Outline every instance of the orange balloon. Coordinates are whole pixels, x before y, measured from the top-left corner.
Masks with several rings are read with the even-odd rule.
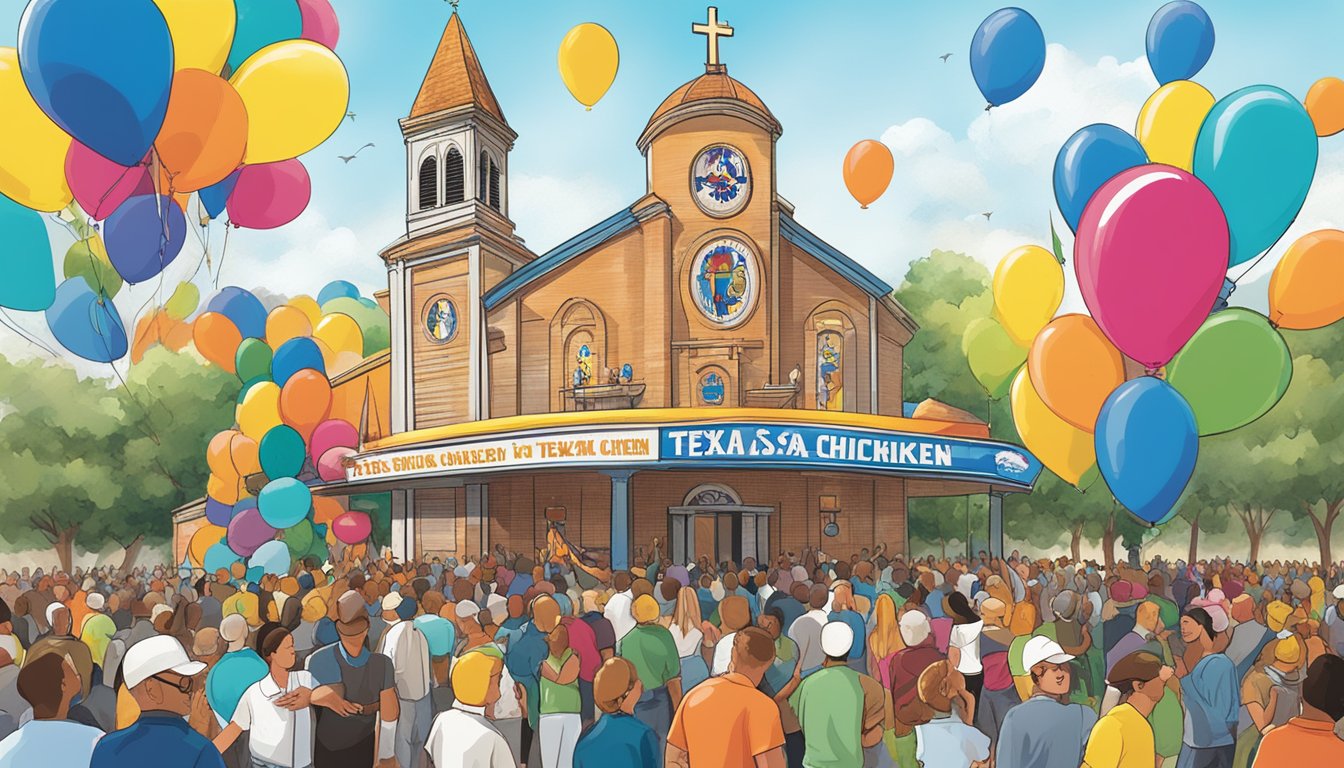
[[[211,475],[224,479],[231,479],[236,481],[239,475],[238,469],[232,459],[232,441],[241,435],[238,431],[233,429],[227,429],[216,434],[210,441],[207,448],[206,459]]]
[[[335,498],[321,496],[314,496],[312,500],[314,524],[328,524],[346,511]]]
[[[1304,101],[1307,111],[1313,122],[1318,136],[1330,136],[1344,130],[1344,80],[1334,77],[1327,77],[1319,80],[1311,86]]]
[[[220,182],[242,164],[248,132],[248,116],[242,99],[229,83],[215,74],[200,69],[182,69],[174,74],[165,119],[154,144],[161,162],[171,175],[171,188],[177,192],[191,192]]]
[[[229,446],[229,452],[231,464],[237,473],[242,477],[261,472],[259,456],[259,443],[254,439],[235,431]]]
[[[306,442],[316,427],[328,417],[332,402],[332,391],[326,376],[312,369],[304,369],[293,374],[287,381],[281,391],[279,406],[282,420],[301,434]]]
[[[288,305],[281,305],[272,310],[267,316],[265,331],[267,344],[277,350],[284,342],[294,338],[311,336],[313,332],[313,327],[307,315],[302,309]]]
[[[207,496],[223,504],[231,505],[236,503],[240,497],[239,481],[236,477],[232,479],[222,478],[212,473],[207,482]]]
[[[892,178],[894,170],[894,159],[889,149],[878,140],[864,140],[857,143],[848,151],[843,164],[843,175],[845,184],[850,193],[860,204],[861,208],[865,209],[885,192]]]
[[[1097,419],[1103,404],[1112,391],[1126,380],[1123,357],[1090,316],[1079,314],[1065,314],[1049,322],[1036,336],[1029,351],[1027,366],[1032,385],[1042,401],[1058,416],[1071,425],[1090,434],[1094,432]]]
[[[192,341],[192,324],[168,319],[171,326],[160,342],[170,350],[175,352],[179,351]]]
[[[235,357],[237,349],[242,340],[241,334],[232,321],[222,314],[207,312],[197,317],[193,324],[192,336],[198,351],[204,357],[229,373],[235,373]]]
[[[193,534],[188,545],[188,559],[194,567],[202,567],[206,551],[212,546],[223,540],[227,534],[227,529],[221,526],[211,525],[205,525]]]
[[[1274,269],[1269,284],[1269,316],[1272,323],[1281,328],[1305,330],[1323,327],[1344,318],[1344,231],[1325,229],[1306,234],[1293,243]]]
[[[132,364],[139,363],[148,349],[157,343],[163,343],[169,334],[173,321],[161,310],[157,310],[142,317],[136,325],[130,352]]]

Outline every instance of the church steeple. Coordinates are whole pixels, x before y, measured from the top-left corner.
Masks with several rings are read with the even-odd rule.
[[[445,28],[434,56],[424,78],[409,115],[413,118],[470,104],[475,105],[502,122],[507,122],[482,69],[477,56],[458,14],[454,12]]]

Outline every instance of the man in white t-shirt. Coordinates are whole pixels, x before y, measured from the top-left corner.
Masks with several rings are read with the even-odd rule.
[[[633,604],[633,597],[630,589],[631,583],[631,577],[627,572],[619,571],[614,574],[613,582],[616,592],[609,599],[604,610],[604,616],[612,625],[617,643],[636,626],[631,609]]]
[[[438,715],[433,724],[425,748],[434,768],[513,768],[517,763],[507,741],[492,722],[489,713],[501,694],[500,684],[504,661],[496,655],[481,651],[470,651],[455,660],[451,680],[456,697],[451,709]]]
[[[794,621],[788,632],[790,638],[797,644],[800,658],[801,673],[804,677],[821,668],[826,656],[821,646],[821,637],[822,629],[828,621],[827,607],[830,600],[830,592],[823,585],[813,585],[809,600],[809,611]]]

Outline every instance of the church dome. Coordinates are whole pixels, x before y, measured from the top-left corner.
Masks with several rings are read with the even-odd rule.
[[[675,89],[657,108],[650,118],[637,143],[641,151],[645,151],[655,135],[681,119],[711,113],[736,113],[778,136],[782,131],[780,124],[760,97],[744,84],[728,75],[724,65],[708,66],[705,73]]]

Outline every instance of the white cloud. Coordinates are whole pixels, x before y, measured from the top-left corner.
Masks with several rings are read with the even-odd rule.
[[[272,230],[231,230],[219,285],[234,284],[244,287],[264,286],[269,292],[290,295],[314,295],[326,283],[335,279],[349,280],[367,294],[386,288],[386,272],[377,252],[404,231],[401,210],[388,210],[371,216],[355,228],[345,224],[333,225],[321,209],[311,206],[291,224]]]
[[[518,225],[518,232],[535,253],[542,253],[634,202],[635,197],[623,197],[617,187],[600,178],[589,175],[567,178],[545,175],[530,175],[513,173],[509,183],[510,218]]]

